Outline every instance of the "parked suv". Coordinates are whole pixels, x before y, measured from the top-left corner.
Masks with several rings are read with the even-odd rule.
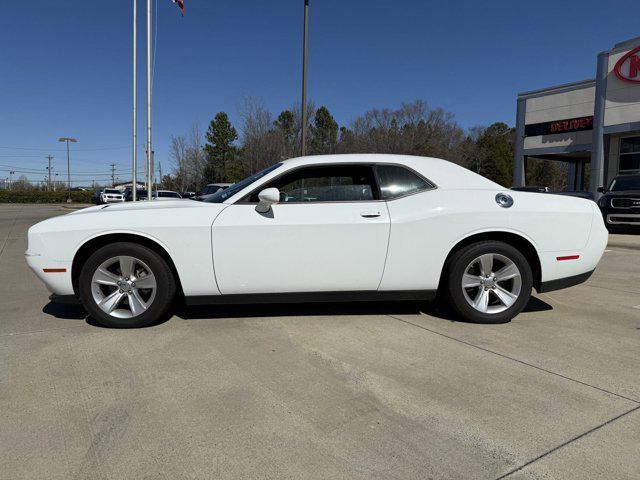
[[[640,174],[636,175],[623,175],[615,177],[612,181],[608,189],[600,188],[599,191],[604,194],[598,202],[598,204],[602,212],[607,229],[611,232],[620,231],[635,231],[640,233]]]
[[[97,189],[92,196],[92,203],[101,204],[112,203],[116,203],[125,202],[124,197],[122,193],[117,189],[109,188]]]

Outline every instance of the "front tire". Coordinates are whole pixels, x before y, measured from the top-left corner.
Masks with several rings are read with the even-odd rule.
[[[176,291],[176,283],[172,272],[164,259],[154,251],[142,245],[126,242],[119,242],[99,248],[83,265],[79,278],[78,286],[79,296],[84,306],[89,313],[100,325],[111,328],[137,328],[147,326],[164,319],[172,304]]]
[[[468,321],[479,323],[506,323],[522,311],[530,299],[533,283],[533,277],[531,267],[522,253],[511,245],[498,241],[484,241],[469,245],[454,254],[448,263],[446,293],[449,302],[453,309]]]

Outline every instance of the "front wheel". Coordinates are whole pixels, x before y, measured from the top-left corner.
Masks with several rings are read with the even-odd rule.
[[[78,287],[80,299],[91,316],[101,325],[112,328],[131,328],[147,326],[162,319],[169,310],[176,292],[176,284],[171,270],[163,258],[151,249],[138,244],[126,242],[119,242],[99,248],[85,263],[80,273]]]
[[[519,250],[508,244],[498,241],[485,241],[470,245],[455,253],[448,263],[446,294],[453,309],[467,320],[478,323],[506,323],[522,311],[530,299],[533,282],[532,270],[528,262]]]

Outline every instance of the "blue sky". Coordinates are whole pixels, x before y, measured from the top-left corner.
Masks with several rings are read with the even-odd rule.
[[[342,126],[371,107],[394,107],[405,101],[421,99],[452,112],[463,128],[498,121],[514,124],[516,93],[522,91],[594,77],[596,54],[623,40],[639,35],[637,1],[539,1],[311,0],[309,96],[317,105],[327,105]],[[80,178],[107,178],[108,164],[115,162],[123,180],[130,170],[131,96],[131,0],[29,0],[6,5],[0,18],[0,86],[0,178],[8,176],[7,165],[29,170],[43,169],[27,176],[41,179],[48,153],[54,154],[54,170],[66,173],[66,157],[57,137],[76,136],[80,142],[73,147],[72,168]],[[217,111],[227,111],[236,123],[242,98],[248,95],[261,99],[274,114],[300,100],[300,49],[302,0],[185,0],[187,10],[184,19],[170,0],[158,0],[158,37],[154,91],[155,151],[164,171],[169,170],[168,147],[170,135],[186,133],[195,120],[205,127]],[[145,126],[144,106],[145,0],[139,0],[139,144],[144,144]]]

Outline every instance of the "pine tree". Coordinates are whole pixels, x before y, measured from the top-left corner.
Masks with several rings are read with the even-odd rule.
[[[326,107],[322,106],[316,111],[315,116],[314,123],[312,127],[311,154],[328,154],[335,153],[338,140],[338,125]]]
[[[229,120],[228,115],[224,112],[219,112],[211,122],[206,135],[207,142],[204,147],[205,152],[207,156],[207,163],[204,174],[205,179],[208,183],[217,182],[235,182],[241,179],[243,175],[243,169],[238,157],[238,149],[234,144],[238,137],[237,132]]]

